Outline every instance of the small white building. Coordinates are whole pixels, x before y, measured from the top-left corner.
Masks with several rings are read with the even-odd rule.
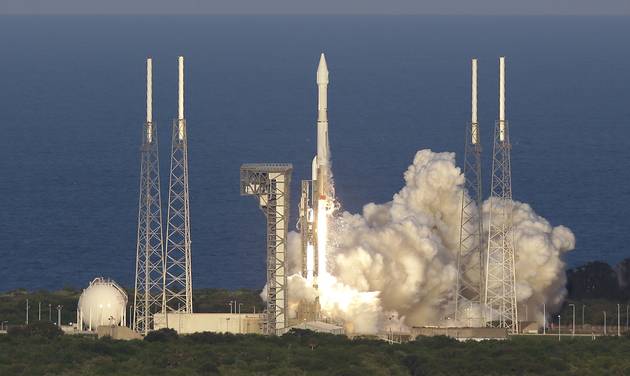
[[[180,334],[188,334],[200,332],[231,333],[234,334],[262,334],[263,330],[264,314],[260,314],[244,313],[240,314],[226,313],[180,313],[175,312],[166,314],[158,313],[154,314],[154,330],[166,328],[174,329]]]

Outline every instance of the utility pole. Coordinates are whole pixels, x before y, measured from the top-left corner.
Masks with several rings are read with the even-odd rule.
[[[561,317],[562,316],[558,315],[558,340],[561,341]]]
[[[603,311],[604,321],[604,335],[607,335],[607,326],[606,315],[606,311]]]
[[[41,302],[38,302],[38,320],[41,321]]]
[[[29,301],[30,300],[26,299],[26,325],[30,324],[29,323]]]
[[[582,330],[584,329],[585,321],[585,316],[584,314],[585,310],[585,306],[583,303],[582,310]]]
[[[570,304],[568,305],[572,307],[572,337],[574,337],[575,333],[575,304]]]
[[[49,308],[49,322],[52,322],[52,306],[49,302],[48,306]]]

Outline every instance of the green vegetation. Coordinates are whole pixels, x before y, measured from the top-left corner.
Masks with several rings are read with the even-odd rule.
[[[361,375],[553,375],[625,375],[630,373],[630,339],[611,337],[593,340],[589,337],[567,338],[559,342],[553,337],[542,338],[538,336],[518,337],[506,341],[460,342],[444,337],[425,338],[405,344],[390,345],[382,341],[366,339],[356,339],[297,330],[279,338],[251,335],[227,335],[208,333],[181,336],[169,331],[159,331],[142,341],[116,341],[109,339],[68,335],[49,338],[31,330],[29,335],[11,333],[0,337],[0,375],[259,375]]]
[[[56,292],[18,290],[0,294],[0,322],[9,321],[8,335],[0,335],[0,375],[284,375],[467,375],[630,375],[630,337],[565,337],[559,342],[555,336],[518,336],[505,341],[460,342],[444,337],[423,338],[404,344],[392,344],[369,338],[349,338],[295,330],[282,337],[204,333],[182,336],[169,329],[153,332],[143,340],[117,341],[108,338],[98,339],[93,336],[65,335],[55,326],[48,322],[48,303],[52,309],[52,320],[56,321],[56,305],[63,305],[63,324],[73,321],[80,290],[67,288]],[[593,262],[567,272],[568,299],[560,311],[551,315],[561,314],[563,326],[570,323],[573,309],[569,304],[575,304],[576,323],[580,331],[582,306],[585,306],[585,323],[599,325],[603,322],[603,311],[607,311],[609,334],[616,334],[617,304],[621,305],[621,325],[625,327],[626,305],[630,300],[630,258],[614,268],[604,263]],[[198,312],[229,312],[229,301],[238,301],[245,313],[264,309],[258,291],[246,290],[231,291],[216,289],[194,290],[194,309]],[[29,325],[24,327],[26,299],[30,302]],[[39,301],[42,307],[42,322],[37,321]]]

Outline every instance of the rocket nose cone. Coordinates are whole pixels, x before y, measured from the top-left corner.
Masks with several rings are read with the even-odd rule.
[[[326,61],[324,53],[322,53],[320,59],[317,71],[317,83],[320,84],[328,84],[328,70]]]

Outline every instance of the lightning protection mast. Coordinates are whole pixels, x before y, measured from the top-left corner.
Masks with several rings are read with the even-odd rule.
[[[466,127],[464,163],[464,176],[465,180],[462,193],[461,222],[459,251],[457,261],[458,266],[455,317],[456,321],[465,323],[469,326],[481,326],[485,325],[482,315],[483,273],[482,229],[481,212],[482,199],[481,148],[477,115],[477,59],[472,59],[471,122]]]
[[[191,239],[190,232],[188,161],[186,121],[184,115],[184,59],[181,55],[178,59],[179,84],[178,89],[178,118],[173,124],[170,174],[169,185],[169,202],[167,224],[166,247],[164,279],[164,305],[167,313],[172,312],[192,313]]]
[[[508,123],[505,119],[505,58],[500,56],[499,113],[499,121],[495,124],[489,221],[489,229],[486,260],[485,297],[486,318],[488,326],[503,327],[514,333],[518,333],[518,317],[516,300],[515,253],[513,226],[513,208],[511,178],[511,147],[509,139]]]
[[[142,129],[141,160],[141,169],[138,220],[137,235],[136,268],[134,299],[134,311],[132,325],[133,330],[145,335],[153,328],[153,313],[163,312],[163,266],[164,258],[161,201],[158,153],[158,142],[156,128],[152,118],[152,59],[148,58],[146,62],[147,68],[146,121]]]

